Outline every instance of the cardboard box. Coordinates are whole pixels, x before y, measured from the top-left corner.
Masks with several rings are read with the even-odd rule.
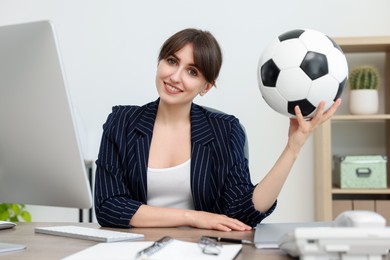
[[[390,200],[376,200],[375,203],[375,211],[379,214],[383,216],[386,220],[386,226],[390,226]]]
[[[379,155],[373,155],[369,156],[351,156],[335,157],[335,168],[333,178],[334,185],[341,188],[349,189],[380,189],[387,188],[387,157]]]
[[[353,209],[352,205],[352,201],[350,200],[333,200],[332,203],[332,214],[333,220],[340,214],[345,211],[351,210]]]
[[[353,200],[353,210],[362,210],[375,211],[375,201],[373,200]]]

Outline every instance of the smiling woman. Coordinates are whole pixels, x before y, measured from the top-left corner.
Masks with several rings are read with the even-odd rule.
[[[97,162],[95,195],[96,215],[100,225],[125,227],[192,226],[202,228],[224,230],[248,230],[273,211],[273,204],[267,212],[260,212],[255,209],[252,200],[253,185],[250,180],[247,162],[244,153],[245,135],[237,118],[230,115],[214,113],[192,102],[199,95],[205,95],[213,86],[218,76],[222,62],[222,54],[219,44],[210,32],[189,28],[178,32],[165,41],[160,51],[156,76],[156,86],[160,99],[143,106],[122,106],[114,108],[105,125],[101,148]]]
[[[319,106],[318,111],[311,121],[305,121],[299,108],[295,109],[297,117],[290,121],[288,144],[271,170],[256,187],[252,184],[247,160],[244,149],[245,143],[245,133],[238,119],[231,115],[213,112],[192,102],[199,95],[205,95],[215,84],[222,62],[221,50],[216,40],[211,33],[189,28],[178,32],[165,41],[160,51],[156,76],[156,87],[160,98],[143,106],[115,106],[103,127],[103,135],[97,162],[95,185],[95,209],[97,219],[102,226],[131,227],[167,227],[188,226],[225,231],[244,231],[249,230],[271,214],[276,206],[276,200],[302,146],[315,128],[333,115],[340,102],[338,101],[324,114],[324,104]]]

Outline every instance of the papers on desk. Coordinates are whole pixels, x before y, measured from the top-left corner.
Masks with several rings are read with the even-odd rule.
[[[209,255],[202,253],[202,250],[197,243],[183,241],[174,239],[173,241],[151,256],[150,259],[168,259],[172,260],[193,259],[200,259],[227,260],[233,259],[238,255],[242,248],[242,244],[223,245],[221,252],[218,256],[213,255]],[[123,259],[135,259],[136,254],[140,251],[153,244],[153,242],[137,241],[132,242],[100,243],[65,258],[67,260],[85,260],[92,259],[90,260],[116,259],[118,260]]]

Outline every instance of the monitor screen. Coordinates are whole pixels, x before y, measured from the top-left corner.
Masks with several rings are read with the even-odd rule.
[[[10,25],[0,27],[0,203],[21,203],[25,204],[79,208],[90,208],[92,204],[91,188],[90,188],[72,108],[66,85],[53,24],[49,21],[38,21],[29,23]]]

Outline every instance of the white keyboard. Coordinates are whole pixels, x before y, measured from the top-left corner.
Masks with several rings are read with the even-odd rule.
[[[103,242],[115,242],[119,241],[140,239],[144,237],[144,235],[140,234],[125,232],[116,231],[99,229],[95,228],[90,228],[75,226],[55,226],[53,227],[36,227],[34,232],[38,233],[76,238],[96,241]]]

